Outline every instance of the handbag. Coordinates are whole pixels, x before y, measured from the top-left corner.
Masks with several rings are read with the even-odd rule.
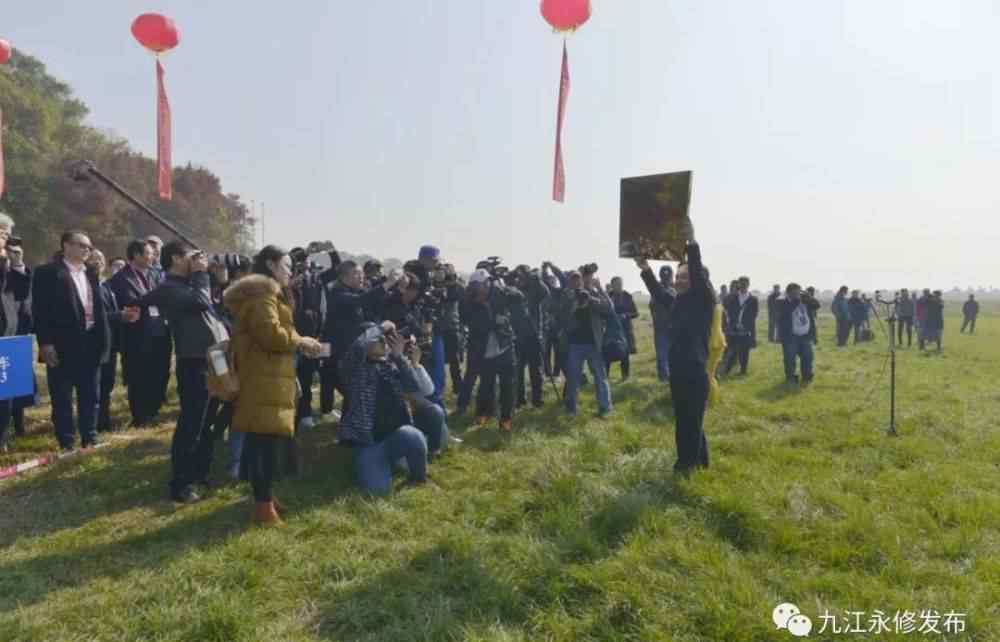
[[[210,346],[207,352],[207,358],[208,366],[206,378],[206,386],[210,395],[214,398],[228,402],[234,401],[238,396],[240,389],[239,380],[236,367],[236,362],[231,341],[227,340]]]

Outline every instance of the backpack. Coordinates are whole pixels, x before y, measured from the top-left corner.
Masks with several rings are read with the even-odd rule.
[[[232,341],[228,340],[212,345],[207,352],[208,370],[206,376],[206,387],[211,397],[227,402],[235,400],[238,396],[240,388],[236,367],[236,361]]]
[[[620,317],[615,311],[612,304],[612,311],[608,319],[607,327],[604,339],[603,349],[603,353],[606,363],[611,363],[624,360],[628,353],[629,349],[624,330]]]

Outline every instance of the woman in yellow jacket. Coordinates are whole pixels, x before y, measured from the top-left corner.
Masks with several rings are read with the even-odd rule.
[[[283,508],[272,494],[273,479],[276,471],[279,440],[293,437],[296,405],[295,352],[301,352],[308,356],[318,356],[322,347],[316,339],[300,336],[295,329],[293,319],[294,299],[289,285],[292,273],[291,260],[285,251],[275,246],[267,246],[255,257],[252,274],[237,280],[224,293],[224,304],[231,311],[234,320],[233,347],[240,386],[232,428],[246,434],[242,459],[247,464],[256,504],[252,522],[263,525],[280,524],[278,513]]]
[[[717,404],[721,397],[720,385],[716,374],[727,344],[722,328],[723,306],[717,303],[714,308],[709,339],[709,357],[707,363],[707,372],[709,379],[709,391],[708,400],[710,404]]]

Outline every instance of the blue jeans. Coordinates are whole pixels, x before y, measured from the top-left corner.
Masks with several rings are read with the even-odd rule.
[[[660,381],[667,381],[670,377],[670,371],[668,357],[670,345],[669,335],[665,332],[657,332],[654,335],[654,340],[656,355],[657,374]]]
[[[358,484],[362,490],[377,494],[386,494],[390,491],[393,467],[398,460],[405,459],[409,469],[409,480],[413,482],[422,482],[426,480],[427,460],[427,441],[423,434],[413,426],[402,426],[379,443],[369,446],[355,446],[353,450]]]
[[[601,350],[592,345],[569,344],[567,351],[565,408],[569,413],[575,415],[577,411],[577,399],[580,386],[584,361],[588,364],[594,382],[599,411],[603,413],[611,411],[612,407],[607,370]]]
[[[442,335],[436,334],[432,338],[430,367],[428,369],[428,373],[434,385],[434,393],[429,397],[432,402],[443,408],[445,405],[443,396],[446,378],[446,357],[445,342]]]
[[[803,379],[807,381],[813,379],[813,345],[810,337],[806,336],[796,336],[794,337],[786,338],[783,343],[783,349],[784,363],[786,378],[790,379],[794,377],[796,372],[796,357],[799,357],[801,361],[801,370]]]
[[[83,447],[97,442],[97,422],[99,405],[100,365],[63,363],[56,367],[47,369],[47,378],[51,402],[51,415],[60,448],[73,448],[75,440],[75,435],[78,429]],[[74,388],[76,392],[77,414],[78,425],[74,427],[73,398]]]
[[[428,451],[432,455],[438,454],[448,446],[449,432],[446,420],[446,413],[442,407],[428,400],[421,399],[416,402],[414,413],[414,425],[426,438]]]

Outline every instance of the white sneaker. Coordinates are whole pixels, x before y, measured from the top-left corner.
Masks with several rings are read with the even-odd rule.
[[[298,426],[299,430],[309,430],[315,427],[316,423],[312,417],[305,417],[300,420]]]
[[[342,416],[340,411],[334,409],[329,413],[322,416],[325,422],[339,423]]]

